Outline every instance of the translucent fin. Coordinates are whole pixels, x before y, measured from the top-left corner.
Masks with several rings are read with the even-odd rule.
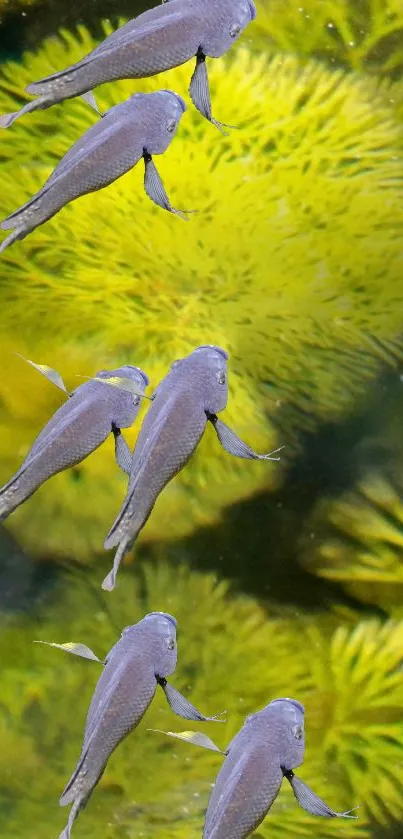
[[[102,118],[103,114],[100,110],[97,104],[94,93],[90,90],[85,93],[81,94],[81,97],[86,104],[88,105]]]
[[[218,718],[227,712],[224,711],[220,714],[210,717],[205,716],[196,708],[178,691],[164,679],[158,679],[159,683],[163,689],[172,711],[180,717],[194,721],[209,721],[224,722],[226,721]]]
[[[145,164],[144,187],[146,193],[153,202],[162,208],[185,220],[189,220],[186,217],[185,212],[192,212],[190,211],[180,211],[172,207],[156,167],[150,154],[145,153],[143,156]]]
[[[198,732],[187,731],[181,732],[164,731],[157,729],[147,729],[151,731],[175,738],[206,749],[218,752],[224,755],[227,754],[220,749],[219,749],[210,738],[205,735]]]
[[[67,824],[63,831],[59,834],[59,839],[70,839],[72,827],[74,822],[78,815],[82,807],[82,804],[80,800],[76,800],[73,804],[70,811]]]
[[[114,557],[113,566],[110,572],[105,578],[102,583],[102,589],[106,591],[112,591],[116,584],[116,577],[122,560],[124,556],[128,549],[126,542],[124,542],[119,545]]]
[[[283,446],[267,454],[259,454],[255,452],[244,442],[223,422],[214,415],[209,418],[215,430],[222,447],[230,454],[240,458],[251,459],[279,461],[280,457],[273,457],[285,447]]]
[[[130,475],[132,459],[132,453],[120,430],[114,430],[113,431],[115,439],[115,458],[118,465],[124,473]]]
[[[14,353],[19,357],[25,361],[33,367],[44,376],[53,384],[69,396],[71,396],[65,385],[62,378],[59,373],[55,370],[45,365],[38,364],[31,360],[25,357],[19,353]]]
[[[301,808],[314,815],[331,818],[339,817],[356,819],[358,817],[350,815],[356,808],[340,813],[335,811],[321,799],[303,782],[291,771],[284,773],[286,778],[289,780],[295,796]]]
[[[83,644],[79,643],[71,642],[67,642],[63,644],[59,644],[52,642],[48,642],[40,640],[35,640],[34,643],[47,645],[64,651],[84,658],[96,661],[99,663],[104,664],[94,653],[89,647]]]
[[[144,398],[152,401],[153,397],[146,395],[140,388],[140,386],[136,385],[129,377],[112,376],[107,378],[103,377],[92,377],[77,374],[77,377],[99,382],[101,382],[129,393],[140,398]]]
[[[28,102],[18,111],[6,114],[0,116],[0,127],[7,128],[11,126],[15,121],[25,114],[42,108],[47,104],[48,100],[35,99]]]
[[[3,251],[15,242],[15,241],[23,239],[30,231],[28,231],[22,226],[16,228],[11,234],[7,236],[5,240],[1,243],[0,248],[0,253],[5,252]]]
[[[224,136],[228,136],[228,132],[223,129],[228,128],[234,128],[236,127],[217,121],[212,115],[211,102],[210,98],[209,85],[205,57],[201,50],[197,56],[195,69],[192,75],[189,90],[190,97],[197,110],[209,121],[218,128],[218,129]]]

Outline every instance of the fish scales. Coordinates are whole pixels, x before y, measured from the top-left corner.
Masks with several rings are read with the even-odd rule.
[[[179,66],[195,56],[200,46],[208,57],[219,57],[226,52],[255,14],[254,5],[248,0],[172,0],[145,12],[108,36],[103,42],[79,62],[72,66],[28,86],[27,92],[57,97],[70,98],[88,91],[105,82],[127,78],[145,78]]]
[[[140,405],[140,400],[129,394],[96,381],[92,380],[78,387],[67,401],[63,403],[37,437],[20,467],[15,474],[0,490],[0,519],[4,519],[20,504],[33,494],[44,481],[61,471],[79,463],[103,443],[112,431],[112,424],[121,429],[130,427],[136,418]],[[97,376],[123,375],[130,376],[135,382],[144,387],[147,380],[138,368],[125,366],[113,371],[98,371]]]
[[[3,230],[15,229],[13,233],[0,245],[0,252],[17,240],[23,238],[34,229],[52,217],[68,203],[85,194],[104,188],[134,167],[144,155],[162,154],[171,143],[179,121],[186,107],[181,97],[171,91],[160,90],[153,93],[135,94],[126,102],[114,107],[82,136],[64,156],[41,190],[27,202],[0,223]],[[175,213],[169,202],[159,199],[159,191],[164,189],[161,184],[154,188],[154,194],[147,190],[148,195],[158,204]],[[155,171],[154,180],[160,178]]]
[[[188,461],[199,443],[207,424],[207,411],[221,410],[225,407],[227,399],[226,360],[218,348],[200,348],[187,357],[176,362],[156,390],[154,399],[143,421],[133,456],[128,492],[122,509],[105,542],[106,548],[117,544],[129,535],[132,540],[145,523],[160,492]],[[218,375],[224,369],[224,381],[219,384]]]
[[[164,613],[150,613],[138,623],[124,630],[121,637],[107,656],[103,670],[97,684],[88,710],[81,754],[75,769],[60,798],[61,806],[73,804],[68,824],[61,836],[69,837],[74,819],[85,804],[103,773],[109,758],[118,745],[140,722],[154,696],[157,686],[157,676],[166,677],[175,671],[177,656],[175,619]]]
[[[292,735],[293,726],[303,726],[303,717],[300,710],[287,700],[277,700],[259,712],[248,717],[243,727],[230,744],[227,756],[219,772],[209,801],[204,828],[203,839],[244,839],[260,824],[272,805],[280,789],[283,778],[282,767],[293,769],[302,764],[304,753],[304,739],[298,728],[298,738]]]

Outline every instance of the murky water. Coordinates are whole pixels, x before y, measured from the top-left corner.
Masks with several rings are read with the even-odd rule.
[[[224,749],[247,716],[280,695],[298,698],[306,708],[306,753],[298,775],[338,811],[359,805],[357,821],[324,820],[300,810],[286,782],[256,837],[399,837],[403,812],[403,564],[402,308],[403,296],[403,8],[400,0],[257,0],[257,18],[223,59],[208,59],[213,115],[235,127],[224,137],[194,109],[187,94],[193,62],[150,79],[113,82],[94,91],[102,111],[138,92],[170,88],[184,97],[189,107],[167,152],[154,158],[173,206],[197,210],[187,223],[153,205],[144,193],[140,165],[107,188],[78,199],[0,256],[0,482],[10,479],[35,438],[65,397],[14,353],[57,368],[71,391],[99,369],[134,363],[147,371],[154,388],[174,361],[201,344],[213,343],[228,349],[229,400],[222,418],[257,452],[283,447],[280,462],[238,460],[223,451],[210,425],[187,467],[164,489],[132,553],[123,564],[114,593],[100,589],[112,557],[102,544],[126,494],[126,477],[115,465],[112,436],[86,460],[49,480],[0,526],[0,837],[56,839],[68,818],[57,802],[79,756],[86,713],[101,666],[32,641],[83,642],[103,658],[124,628],[155,609],[170,612],[178,619],[178,666],[170,681],[208,715],[227,710],[226,724],[188,723],[173,716],[160,687],[142,723],[117,749],[73,832],[73,837],[116,839],[192,839],[202,835],[205,809],[222,757],[149,730],[203,730]],[[26,102],[25,86],[79,60],[122,20],[142,11],[147,4],[0,2],[0,113],[16,110]],[[2,219],[34,195],[69,148],[98,119],[83,101],[74,99],[26,116],[0,135]],[[135,425],[123,433],[132,448],[148,406],[143,405]]]

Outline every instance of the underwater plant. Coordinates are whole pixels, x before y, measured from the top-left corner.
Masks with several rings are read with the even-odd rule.
[[[240,727],[245,716],[277,696],[293,696],[304,703],[306,710],[306,759],[298,775],[338,807],[360,804],[359,819],[354,825],[354,837],[371,837],[371,818],[386,823],[402,815],[401,784],[399,765],[403,726],[400,711],[403,699],[403,675],[399,667],[403,637],[403,622],[360,620],[339,625],[335,617],[295,615],[283,611],[280,618],[272,608],[268,614],[249,597],[230,595],[226,584],[209,575],[192,572],[184,565],[177,570],[163,563],[139,567],[136,575],[123,571],[124,582],[111,601],[99,593],[100,574],[92,572],[65,575],[51,605],[43,605],[36,613],[3,628],[0,638],[0,672],[2,687],[0,729],[7,728],[0,759],[4,832],[24,838],[32,834],[32,823],[40,824],[43,839],[54,837],[65,816],[56,801],[77,758],[87,708],[99,671],[99,665],[32,643],[32,640],[83,641],[101,656],[114,644],[123,626],[134,623],[150,610],[167,609],[178,619],[178,665],[172,683],[207,713],[228,710],[226,724],[206,723],[201,728],[223,748]],[[91,839],[104,830],[107,837],[166,837],[199,837],[210,788],[220,764],[221,757],[174,742],[146,729],[175,729],[177,723],[160,692],[139,728],[116,749],[87,809],[83,822],[79,819],[75,832]],[[283,789],[258,835],[267,837],[319,835],[325,839],[338,835],[339,826],[330,820],[319,821],[298,808],[290,789]],[[72,714],[71,696],[77,697]],[[200,731],[200,723],[187,725]]]
[[[90,375],[99,367],[130,363],[141,365],[155,386],[172,362],[201,343],[215,343],[230,351],[229,407],[223,417],[255,450],[264,452],[286,443],[284,464],[298,442],[298,432],[324,420],[335,420],[354,406],[379,368],[380,358],[366,335],[394,336],[402,329],[401,297],[403,197],[402,128],[382,86],[379,96],[373,83],[290,57],[255,56],[246,47],[234,51],[232,60],[211,63],[211,90],[217,114],[240,127],[224,139],[189,107],[172,148],[161,163],[161,174],[174,205],[198,211],[188,223],[149,208],[141,192],[139,173],[126,176],[110,188],[77,201],[4,255],[0,266],[0,303],[3,314],[2,359],[13,349],[60,370]],[[105,447],[76,471],[57,477],[11,517],[8,526],[36,554],[67,554],[83,559],[97,551],[124,495],[125,485]],[[219,518],[222,508],[265,488],[275,488],[282,476],[282,464],[244,463],[222,455],[214,436],[206,434],[195,457],[161,496],[144,532],[144,540],[175,538]],[[67,148],[97,118],[80,99],[30,115],[0,136],[2,211],[4,216],[38,189]],[[17,469],[19,459],[50,414],[42,388],[27,370],[15,377],[12,363],[0,380],[2,427],[7,429],[0,446],[3,482]],[[0,85],[0,113],[23,103],[26,84],[79,59],[95,45],[92,37],[83,26],[78,36],[62,32],[20,63],[3,64]],[[98,89],[99,105],[104,109],[128,97],[134,91],[169,87],[186,96],[188,66],[139,83],[125,81]],[[140,423],[127,438],[133,443]]]
[[[388,609],[401,604],[403,592],[403,487],[398,467],[392,470],[375,468],[367,470],[354,489],[346,491],[342,496],[335,499],[325,499],[319,502],[309,523],[308,530],[315,533],[315,539],[306,540],[305,563],[310,570],[322,577],[342,583],[348,593],[362,600]]]
[[[346,67],[354,70],[396,75],[403,70],[403,6],[400,0],[319,0],[260,0],[259,13],[250,34],[252,41],[267,49],[269,43],[282,50],[303,56],[323,59],[334,66]]]

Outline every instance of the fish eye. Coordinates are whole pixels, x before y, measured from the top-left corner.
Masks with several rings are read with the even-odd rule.
[[[241,31],[241,25],[238,23],[234,23],[231,27],[229,31],[230,37],[233,38],[237,37]]]
[[[299,724],[293,726],[292,731],[293,736],[298,740],[301,740],[303,735],[303,728],[304,727]]]
[[[167,129],[169,133],[173,133],[176,127],[177,123],[178,122],[174,119],[170,119],[167,124]]]
[[[220,371],[218,374],[217,379],[218,377],[218,382],[219,384],[224,385],[226,382],[226,375],[224,371]]]
[[[173,650],[175,647],[175,640],[172,638],[168,638],[167,642],[167,646],[169,650]]]

